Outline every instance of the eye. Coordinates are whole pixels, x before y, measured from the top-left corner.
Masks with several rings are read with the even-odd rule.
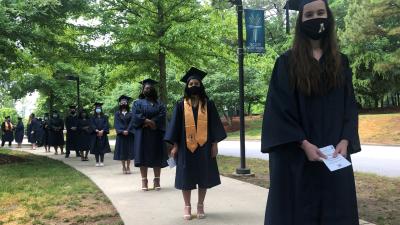
[[[311,18],[313,15],[313,13],[311,12],[306,12],[305,15],[306,18]]]
[[[319,10],[318,12],[318,16],[322,16],[326,14],[326,11],[324,10]]]

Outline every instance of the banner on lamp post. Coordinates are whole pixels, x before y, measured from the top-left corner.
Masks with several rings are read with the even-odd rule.
[[[264,53],[265,51],[265,33],[264,14],[264,10],[262,9],[246,9],[244,10],[245,14],[246,37],[246,52],[251,53]]]

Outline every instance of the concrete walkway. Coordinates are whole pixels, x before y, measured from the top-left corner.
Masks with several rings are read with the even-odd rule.
[[[88,176],[105,194],[111,201],[119,213],[125,225],[184,225],[191,224],[195,225],[199,224],[220,225],[262,225],[264,221],[264,214],[268,190],[257,186],[226,177],[221,177],[222,184],[208,191],[205,203],[205,210],[208,217],[203,220],[193,219],[191,222],[183,220],[183,200],[180,192],[174,188],[175,170],[168,168],[162,169],[161,181],[162,191],[156,191],[152,190],[147,192],[140,191],[141,185],[141,181],[140,174],[137,168],[133,168],[133,172],[130,176],[122,174],[122,168],[119,162],[112,160],[112,154],[107,154],[105,158],[105,167],[94,167],[95,161],[91,155],[89,162],[83,162],[72,153],[71,157],[67,159],[62,155],[54,155],[54,153],[45,153],[43,147],[33,151],[28,147],[24,146],[21,150],[31,153],[44,156],[61,161]],[[197,192],[192,193],[192,216],[196,215]],[[153,172],[149,172],[149,187],[153,186],[152,185]],[[373,224],[360,220],[360,225],[373,225]]]

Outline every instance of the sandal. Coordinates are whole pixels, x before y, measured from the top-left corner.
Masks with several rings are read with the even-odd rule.
[[[144,191],[148,191],[148,179],[146,178],[142,178],[142,190]]]
[[[160,177],[154,177],[153,181],[154,189],[157,191],[161,190],[160,183]]]
[[[198,204],[197,207],[197,218],[200,219],[204,219],[205,217],[204,208],[204,204]]]
[[[185,213],[183,217],[185,221],[186,220],[190,220],[192,219],[191,212],[191,206],[185,206],[184,210],[184,214]]]

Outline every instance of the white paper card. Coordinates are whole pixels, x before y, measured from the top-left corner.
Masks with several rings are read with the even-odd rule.
[[[333,158],[333,153],[334,155],[335,150],[334,146],[330,145],[323,148],[320,148],[320,150],[323,154],[327,156],[327,159],[323,159],[323,161],[328,168],[331,172],[334,171],[344,168],[351,165],[351,163],[345,158],[342,155],[338,154],[339,155],[335,158]]]
[[[168,164],[170,168],[174,168],[176,165],[175,159],[172,157],[170,157],[167,161]]]

